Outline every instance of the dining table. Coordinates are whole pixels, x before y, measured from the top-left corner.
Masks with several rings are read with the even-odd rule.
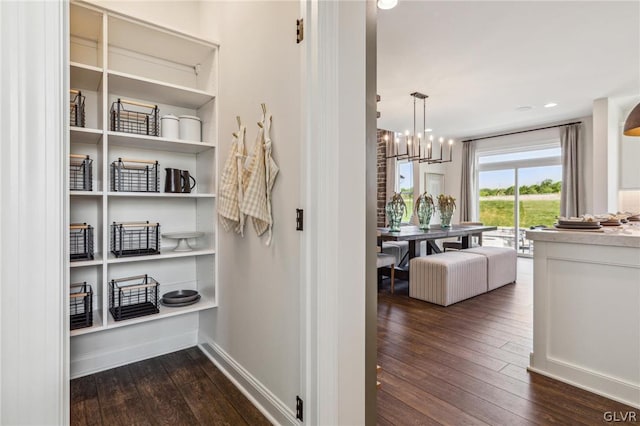
[[[389,228],[378,228],[380,241],[408,241],[408,252],[409,262],[412,258],[421,256],[420,249],[420,242],[426,241],[426,255],[442,252],[435,240],[456,237],[460,237],[462,249],[469,248],[471,236],[485,232],[498,230],[496,226],[475,225],[467,224],[455,224],[443,229],[440,225],[433,225],[427,230],[423,230],[418,227],[413,225],[401,226],[400,231],[394,232],[390,231]],[[396,268],[396,278],[408,280],[408,262],[406,268]]]

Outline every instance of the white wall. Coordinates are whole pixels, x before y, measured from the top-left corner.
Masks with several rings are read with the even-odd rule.
[[[583,122],[582,133],[583,137],[580,151],[579,152],[582,169],[583,182],[581,195],[583,199],[581,214],[598,212],[594,207],[595,189],[595,184],[594,155],[594,135],[593,118],[590,116],[579,119]]]
[[[274,224],[272,245],[268,247],[256,235],[251,224],[247,224],[244,238],[219,228],[219,308],[201,317],[200,326],[203,337],[213,340],[219,348],[232,358],[270,393],[288,408],[290,416],[294,412],[296,395],[300,394],[300,240],[302,233],[295,230],[295,212],[301,205],[301,170],[302,120],[300,82],[302,47],[296,44],[294,26],[300,12],[300,3],[296,1],[270,2],[203,2],[201,12],[201,33],[206,38],[220,37],[219,146],[220,164],[224,164],[230,149],[232,132],[237,131],[236,116],[240,116],[247,127],[247,148],[253,148],[258,129],[257,122],[262,114],[260,104],[264,102],[273,116],[272,134],[273,155],[280,168],[272,196]]]

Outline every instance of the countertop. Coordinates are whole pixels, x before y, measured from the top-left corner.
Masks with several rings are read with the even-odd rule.
[[[604,227],[597,231],[585,231],[563,230],[550,229],[538,230],[527,230],[527,239],[539,241],[582,244],[612,246],[640,248],[640,222],[619,227]]]

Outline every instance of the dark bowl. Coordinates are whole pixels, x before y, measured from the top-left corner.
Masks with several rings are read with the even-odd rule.
[[[165,304],[180,303],[188,302],[194,300],[198,297],[198,291],[194,290],[177,290],[175,291],[169,292],[163,295],[162,298]]]

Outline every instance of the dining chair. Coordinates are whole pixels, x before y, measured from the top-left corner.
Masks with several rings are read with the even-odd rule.
[[[390,286],[391,294],[394,294],[394,289],[395,267],[397,259],[397,255],[382,252],[382,245],[380,239],[380,230],[377,234],[378,238],[378,242],[376,247],[377,253],[378,282],[380,283],[382,279],[382,273],[381,268],[389,268]]]
[[[443,242],[443,251],[452,250],[462,250],[462,238],[459,236],[457,241],[447,241]],[[471,246],[482,246],[482,232],[477,233],[469,235],[473,239],[475,236],[477,239],[477,244],[471,244]],[[459,224],[463,226],[467,225],[470,226],[472,225],[481,226],[484,224],[481,222],[474,222],[464,221]]]

